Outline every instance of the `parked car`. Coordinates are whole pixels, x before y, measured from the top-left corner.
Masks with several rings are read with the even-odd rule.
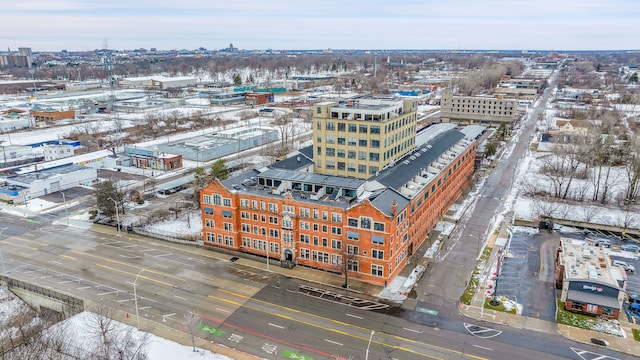
[[[594,246],[600,246],[610,248],[611,246],[611,242],[609,239],[601,238],[596,238],[594,241]]]
[[[640,246],[635,244],[623,244],[619,247],[624,251],[635,252],[640,252]]]
[[[620,260],[614,260],[613,259],[612,264],[616,266],[621,266],[626,272],[633,273],[635,272],[635,267],[632,265],[627,263],[627,262]]]

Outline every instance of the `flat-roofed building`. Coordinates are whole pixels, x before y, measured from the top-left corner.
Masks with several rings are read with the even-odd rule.
[[[617,319],[622,308],[625,295],[627,278],[624,270],[619,266],[614,265],[603,247],[597,247],[583,241],[578,241],[568,238],[562,238],[556,254],[556,288],[562,290],[560,299],[564,304],[565,310],[595,316]]]
[[[319,174],[334,175],[362,178],[369,178],[415,149],[415,139],[417,115],[417,100],[396,98],[384,99],[364,98],[362,99],[351,99],[344,102],[324,102],[313,105],[313,138],[315,151],[314,156],[314,171]]]
[[[517,115],[518,103],[517,99],[508,99],[501,96],[496,97],[482,96],[459,96],[448,93],[444,93],[441,99],[441,111],[440,115],[442,122],[465,124],[477,124],[494,126],[498,126],[504,123],[508,125],[512,124],[516,119]]]

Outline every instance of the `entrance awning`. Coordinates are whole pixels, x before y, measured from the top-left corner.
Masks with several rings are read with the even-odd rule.
[[[567,293],[567,300],[576,301],[589,304],[619,309],[621,305],[617,298],[614,298],[609,296],[605,296],[593,293],[594,294],[573,290],[569,290]]]

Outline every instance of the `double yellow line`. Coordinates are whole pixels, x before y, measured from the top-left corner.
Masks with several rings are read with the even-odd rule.
[[[356,335],[340,330],[326,327],[306,321],[296,319],[290,316],[260,309],[244,303],[209,295],[209,298],[238,306],[243,306],[253,310],[265,313],[291,321],[294,321],[308,326],[317,328],[334,333],[368,342],[369,338]],[[334,323],[341,326],[348,327],[360,330],[366,333],[371,333],[371,329],[333,319],[294,309],[257,299],[244,295],[221,289],[217,290],[248,301],[254,301],[295,313],[300,313],[317,319]],[[460,351],[429,344],[391,334],[385,333],[385,336],[389,336],[401,341],[431,348],[438,351],[452,353],[464,357],[480,360],[489,360],[486,358],[464,353]],[[380,341],[372,340],[372,343],[378,344],[383,346],[433,359],[443,359],[443,358],[421,352],[396,345],[384,343]]]

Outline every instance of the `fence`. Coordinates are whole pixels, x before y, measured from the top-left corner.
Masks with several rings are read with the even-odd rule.
[[[203,246],[204,244],[201,233],[195,234],[187,234],[175,232],[133,226],[127,229],[134,233],[159,239],[181,244],[188,245],[198,245]]]
[[[57,300],[78,310],[77,313],[84,311],[84,304],[82,300],[48,289],[28,283],[15,279],[6,276],[0,275],[0,282],[5,283],[8,288],[18,288],[53,299]]]

